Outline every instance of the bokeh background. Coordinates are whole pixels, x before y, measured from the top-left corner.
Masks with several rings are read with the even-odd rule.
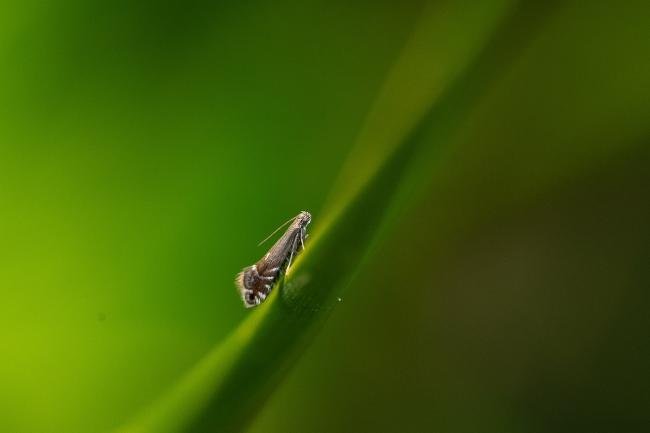
[[[529,1],[425,2],[262,1],[27,1],[0,4],[0,432],[108,432],[142,412],[247,316],[232,284],[235,273],[264,253],[255,244],[296,211],[309,208],[315,221],[345,184],[339,174],[373,159],[372,147],[358,150],[359,137],[384,137],[396,135],[390,121],[378,122],[377,101],[392,101],[391,109],[417,121],[413,101],[436,97],[473,58],[495,29],[509,25],[533,26],[514,60],[504,65],[467,112],[458,131],[434,143],[408,179],[394,178],[403,187],[372,250],[309,348],[267,403],[251,414],[250,432],[458,432],[641,431],[650,424],[650,361],[650,239],[648,193],[650,182],[650,6],[645,2],[556,2],[537,11]],[[516,8],[530,8],[531,23],[507,19]],[[394,95],[386,98],[387,83],[400,82],[400,73],[407,77]]]

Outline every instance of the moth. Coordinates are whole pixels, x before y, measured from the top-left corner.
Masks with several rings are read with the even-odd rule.
[[[307,236],[306,227],[311,221],[311,213],[302,210],[298,215],[286,222],[273,232],[267,239],[287,224],[291,223],[285,232],[262,258],[256,263],[243,269],[237,276],[235,282],[246,308],[257,306],[266,299],[279,277],[290,268],[292,260],[297,253],[299,249],[304,249],[304,242]]]

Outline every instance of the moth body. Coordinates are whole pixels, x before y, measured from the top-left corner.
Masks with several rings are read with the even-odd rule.
[[[294,257],[300,249],[304,249],[304,241],[306,237],[306,227],[311,221],[310,212],[302,211],[292,220],[290,225],[285,232],[258,262],[245,268],[237,275],[236,284],[246,307],[249,308],[258,305],[266,299],[279,277],[289,268]]]

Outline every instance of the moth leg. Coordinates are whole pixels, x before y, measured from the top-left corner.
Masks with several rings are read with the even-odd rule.
[[[290,269],[293,255],[296,248],[296,245],[297,237],[294,237],[294,238],[291,249],[290,250],[289,263],[288,261],[287,271]]]
[[[305,230],[303,229],[301,229],[300,232],[300,240],[302,249],[303,251],[305,247],[304,246],[305,233],[304,234]]]

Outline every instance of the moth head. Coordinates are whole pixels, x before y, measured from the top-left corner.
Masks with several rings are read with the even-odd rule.
[[[304,226],[308,225],[311,221],[311,214],[306,211],[302,211],[298,214],[297,218],[300,223],[300,226],[304,227]]]

